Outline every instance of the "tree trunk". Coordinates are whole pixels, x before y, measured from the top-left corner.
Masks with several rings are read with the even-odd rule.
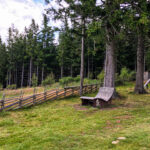
[[[93,54],[92,56],[92,60],[91,61],[92,66],[91,73],[93,79],[94,66],[93,61]]]
[[[84,75],[84,56],[85,42],[85,21],[86,20],[82,19],[82,37],[81,52],[81,61],[80,76],[80,95],[81,97],[83,93],[83,89]]]
[[[89,53],[88,56],[88,78],[90,78],[90,62]]]
[[[73,76],[73,69],[71,64],[70,69],[70,74],[72,78]]]
[[[115,41],[112,39],[111,38],[109,34],[110,34],[109,31],[111,29],[107,29],[106,27],[106,34],[107,38],[106,45],[106,51],[105,66],[105,70],[104,83],[104,87],[115,87]]]
[[[11,69],[9,72],[9,85],[11,85]]]
[[[64,68],[62,63],[61,68],[61,78],[63,78],[63,72]]]
[[[37,64],[37,74],[36,72],[37,76],[37,85],[38,83],[39,79],[38,81],[39,77],[39,66]]]
[[[42,67],[42,75],[41,84],[44,79],[44,67]]]
[[[24,77],[24,62],[22,66],[22,70],[21,81],[21,89],[23,87]]]
[[[31,86],[32,78],[32,58],[30,58],[30,67],[29,80],[29,86]]]
[[[18,86],[18,71],[17,66],[16,64],[16,69],[15,82],[16,86]]]
[[[9,82],[9,71],[7,69],[7,79],[6,88],[8,86]]]
[[[137,55],[137,66],[136,79],[136,83],[135,87],[134,92],[138,94],[142,94],[145,93],[144,86],[143,87],[144,75],[144,36],[141,34],[138,35],[138,40]]]

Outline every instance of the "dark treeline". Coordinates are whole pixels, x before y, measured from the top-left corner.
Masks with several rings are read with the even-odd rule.
[[[134,1],[121,1],[116,0],[112,1],[111,0],[101,1],[101,4],[96,5],[96,0],[82,1],[84,0],[74,1],[76,0],[65,1],[69,7],[62,7],[60,0],[58,0],[58,5],[61,5],[60,9],[56,10],[53,8],[47,9],[47,15],[43,15],[43,24],[40,28],[33,19],[30,26],[24,30],[24,33],[19,33],[17,29],[13,26],[8,30],[8,39],[6,43],[3,43],[0,39],[0,82],[5,87],[8,85],[15,84],[19,87],[26,86],[31,86],[31,80],[34,73],[38,78],[38,85],[46,78],[46,76],[52,72],[55,76],[56,80],[63,77],[68,76],[74,77],[78,75],[90,78],[97,78],[97,75],[103,70],[105,70],[105,86],[109,87],[114,86],[114,79],[115,73],[120,73],[121,68],[126,67],[131,70],[137,71],[143,78],[143,70],[149,70],[150,68],[149,63],[150,65],[149,36],[149,4],[146,0]],[[54,19],[63,21],[63,26],[56,32],[49,24],[48,14],[50,14]],[[54,42],[54,33],[59,34],[59,40],[57,44]],[[144,65],[144,69],[140,65],[140,61]],[[139,58],[145,53],[145,57]],[[142,93],[140,87],[138,93]],[[136,82],[137,86],[138,87],[140,83]],[[71,26],[67,24],[71,21]],[[136,76],[138,80],[140,77]],[[140,79],[139,81],[144,80]]]

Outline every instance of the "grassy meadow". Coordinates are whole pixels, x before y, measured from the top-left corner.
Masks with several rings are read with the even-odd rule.
[[[43,104],[28,108],[14,111],[4,112],[0,112],[0,150],[149,150],[150,148],[150,94],[140,95],[136,95],[132,93],[133,89],[133,85],[122,86],[116,88],[121,97],[113,101],[110,107],[101,109],[89,107],[85,107],[81,106],[81,102],[79,97],[71,97],[63,99],[47,102]],[[125,140],[119,140],[119,143],[115,144],[112,144],[112,141],[116,141],[118,137],[125,137]],[[89,94],[89,96],[93,96],[97,93],[92,93],[94,94]]]

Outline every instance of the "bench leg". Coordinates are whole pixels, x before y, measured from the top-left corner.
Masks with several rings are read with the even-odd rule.
[[[93,100],[93,107],[96,107],[96,100]]]
[[[103,101],[104,100],[99,100],[100,108],[104,108],[110,105],[111,105],[112,100],[111,102],[111,100],[107,102]]]
[[[88,101],[84,99],[82,99],[82,105],[88,105]]]

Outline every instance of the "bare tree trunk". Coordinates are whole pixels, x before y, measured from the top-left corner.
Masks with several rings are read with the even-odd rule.
[[[16,87],[18,84],[18,73],[17,75],[18,71],[17,66],[16,64],[16,70],[15,81]]]
[[[24,62],[22,66],[22,70],[21,81],[21,89],[23,87],[24,77]]]
[[[81,52],[81,61],[80,76],[80,95],[81,97],[83,93],[83,89],[84,75],[84,56],[85,42],[85,19],[82,19],[82,37]]]
[[[9,72],[9,85],[11,85],[11,69]]]
[[[30,58],[30,67],[29,80],[29,86],[31,86],[32,78],[32,58]]]
[[[70,74],[72,78],[73,76],[73,70],[72,65],[71,63],[70,70]]]
[[[90,78],[90,62],[89,53],[88,56],[88,78]]]
[[[9,71],[7,69],[7,79],[6,88],[8,86],[9,82]]]
[[[105,70],[104,83],[104,87],[115,87],[115,42],[113,39],[112,41],[109,34],[109,30],[111,30],[106,28],[106,34],[107,38],[106,45],[106,53],[105,66]]]
[[[143,87],[144,75],[144,35],[140,34],[138,36],[138,40],[137,55],[137,66],[136,79],[136,83],[135,87],[134,92],[138,94],[142,94],[145,93],[144,86]]]
[[[63,78],[63,72],[64,68],[62,63],[61,68],[61,78]]]
[[[94,38],[94,52],[96,49],[96,45],[95,47],[96,43]]]
[[[94,68],[93,61],[93,54],[92,56],[92,63],[91,61],[92,67],[91,71],[92,77],[93,79],[93,72]]]
[[[37,64],[37,74],[36,72],[37,76],[37,85],[38,83],[39,79],[38,81],[39,77],[39,66]]]
[[[42,67],[42,75],[41,84],[44,79],[44,67]]]

